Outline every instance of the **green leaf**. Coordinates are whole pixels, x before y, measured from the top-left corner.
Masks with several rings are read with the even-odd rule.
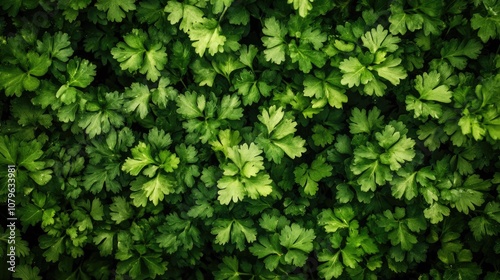
[[[110,206],[109,208],[111,212],[111,214],[110,212],[111,220],[115,221],[116,224],[119,224],[131,218],[134,212],[130,206],[130,204],[126,199],[126,198],[121,196],[117,196],[112,198],[113,202]]]
[[[16,266],[15,270],[17,270],[11,275],[15,278],[18,278],[24,280],[42,280],[42,277],[38,274],[40,273],[40,269],[36,266],[33,267],[27,264],[23,264]]]
[[[90,214],[92,218],[96,221],[102,221],[103,219],[104,213],[104,209],[100,199],[96,198],[95,197],[92,201]]]
[[[37,41],[37,52],[42,53],[48,54],[50,58],[55,58],[62,62],[68,62],[69,58],[74,52],[70,45],[71,44],[69,36],[67,33],[57,32],[52,36],[46,32],[43,36],[42,41]]]
[[[322,68],[326,63],[327,57],[324,52],[315,50],[310,48],[309,44],[301,44],[297,46],[294,40],[292,42],[288,44],[289,54],[292,61],[294,63],[298,62],[300,70],[305,73],[309,73],[312,69],[314,64],[317,68]]]
[[[97,0],[96,6],[98,10],[103,11],[107,13],[107,19],[113,22],[121,22],[125,17],[127,12],[136,10],[135,0]]]
[[[156,206],[159,202],[164,200],[164,196],[176,192],[176,185],[175,181],[170,178],[159,173],[156,177],[150,180],[142,185],[142,189],[146,197]]]
[[[287,45],[285,39],[285,35],[287,34],[287,30],[284,25],[275,18],[271,17],[264,20],[264,27],[262,31],[266,36],[262,37],[262,41],[265,47],[264,54],[267,61],[272,61],[273,63],[280,64],[285,61],[285,54]]]
[[[281,107],[277,108],[274,104],[268,110],[264,109],[261,115],[256,116],[260,122],[265,125],[266,130],[257,137],[256,143],[264,149],[267,159],[272,160],[276,163],[280,163],[284,154],[288,155],[291,159],[301,156],[306,150],[304,147],[305,141],[299,136],[294,136],[297,123],[289,117],[285,117],[285,113]]]
[[[261,95],[266,95],[269,93],[267,89],[268,85],[264,82],[256,81],[254,73],[246,69],[239,73],[239,74],[234,82],[234,86],[238,91],[238,92],[243,98],[243,105],[250,105],[254,103],[259,101]]]
[[[400,65],[402,60],[399,58],[394,58],[392,55],[388,57],[381,63],[372,67],[377,73],[381,77],[389,81],[393,85],[399,85],[400,81],[406,78],[407,76],[406,70]],[[381,93],[376,95],[381,96]]]
[[[483,113],[483,125],[488,134],[492,139],[496,140],[500,139],[500,110],[497,109],[492,107],[489,107],[486,112]]]
[[[257,175],[259,171],[264,169],[263,162],[263,158],[259,155],[263,152],[253,143],[249,145],[245,144],[239,146],[235,146],[228,150],[228,154],[227,156],[234,164],[239,169],[239,173],[245,178],[249,178],[253,177]],[[223,174],[230,175],[226,170]]]
[[[251,220],[237,220],[219,219],[215,221],[215,222],[211,231],[212,234],[216,235],[215,243],[223,245],[231,241],[240,251],[244,250],[245,246],[245,241],[250,244],[256,240],[256,231]]]
[[[222,53],[224,54],[219,54],[215,55],[213,62],[212,60],[212,65],[215,71],[219,74],[223,75],[228,80],[230,80],[230,76],[233,71],[234,73],[234,71],[245,67],[245,65],[241,63],[235,55],[230,55],[226,53]]]
[[[221,33],[221,28],[218,22],[214,19],[208,19],[204,18],[199,22],[195,23],[192,28],[189,32],[189,37],[192,42],[192,46],[195,48],[195,52],[201,57],[203,56],[207,49],[210,55],[214,55],[217,53],[224,51],[224,45],[226,41],[226,37]]]
[[[184,118],[190,119],[200,117],[202,117],[206,104],[206,99],[204,95],[198,95],[195,93],[187,92],[183,95],[179,95],[177,99],[177,107],[178,105],[177,113],[181,114]]]
[[[146,117],[149,111],[149,102],[151,95],[149,88],[145,85],[137,83],[133,83],[130,87],[125,90],[124,97],[125,99],[129,99],[124,103],[124,107],[125,111],[129,113],[134,112],[138,113],[139,116],[142,120]]]
[[[285,255],[284,259],[288,264],[292,264],[298,267],[301,267],[305,265],[307,259],[307,255],[313,250],[313,243],[312,243],[315,238],[314,230],[310,229],[307,230],[301,227],[297,224],[293,224],[290,226],[285,226],[280,234],[279,240],[281,245],[288,249],[287,253]]]
[[[486,191],[491,187],[491,182],[482,180],[477,174],[468,177],[463,184],[459,186],[455,186],[449,190],[445,190],[441,193],[442,198],[450,202],[450,206],[454,207],[459,211],[468,215],[470,210],[475,210],[475,206],[481,206],[484,202],[484,195],[482,191]]]
[[[93,111],[93,107],[92,109],[91,106],[95,105],[91,103],[87,103],[87,112],[82,115],[80,120],[77,125],[84,129],[91,139],[92,138],[103,133],[108,133],[112,127],[118,128],[122,126],[124,122],[124,118],[119,110],[122,108],[123,101],[123,97],[116,92],[111,93],[106,93],[104,98],[109,105],[104,109],[97,111]]]
[[[316,124],[313,128],[312,130],[314,134],[313,134],[311,138],[313,139],[314,145],[322,147],[332,144],[335,138],[332,130],[325,127],[319,124]]]
[[[151,81],[156,82],[161,75],[160,71],[163,70],[167,62],[166,48],[159,42],[155,42],[148,39],[148,35],[143,31],[139,29],[133,29],[132,31],[123,37],[124,42],[118,42],[116,46],[110,50],[113,58],[120,62],[120,66],[122,70],[127,70],[132,73],[138,71],[142,74],[146,74],[146,78]]]
[[[46,251],[42,254],[48,262],[57,262],[59,259],[61,254],[65,253],[64,237],[58,237],[46,235],[41,235],[39,239],[40,248],[44,249]]]
[[[478,13],[474,13],[470,21],[471,22],[471,26],[474,30],[478,30],[478,35],[484,43],[488,42],[491,39],[499,38],[500,30],[500,26],[498,12],[498,4],[493,7],[488,7],[486,8],[492,12],[488,12],[488,16],[484,17],[484,16]],[[492,4],[494,2],[488,1]]]
[[[342,85],[348,85],[349,88],[362,84],[366,85],[369,82],[376,78],[374,76],[356,57],[351,57],[348,59],[346,59],[341,62],[339,67],[343,75],[341,82]]]
[[[327,34],[322,32],[320,29],[316,29],[312,27],[308,27],[301,32],[300,37],[300,44],[307,43],[311,44],[315,50],[320,50],[324,45],[324,44],[327,40]]]
[[[481,241],[484,237],[497,235],[500,231],[497,224],[496,224],[490,220],[483,216],[479,216],[472,218],[468,223],[469,226],[474,236],[474,237],[477,241]]]
[[[419,187],[421,186],[426,187],[430,186],[429,180],[435,180],[436,178],[430,168],[425,167],[420,170],[415,172],[411,172],[407,169],[403,168],[397,171],[399,177],[395,179],[391,182],[392,188],[392,195],[400,200],[404,196],[407,200],[411,200],[416,197],[419,193]]]
[[[326,233],[334,233],[341,229],[345,228],[349,228],[350,222],[355,218],[355,212],[351,206],[341,206],[343,207],[335,208],[333,212],[329,209],[323,210],[320,214],[318,220],[318,224],[324,227]]]
[[[361,109],[355,108],[352,111],[352,115],[349,119],[350,123],[349,127],[352,134],[366,133],[370,133],[374,129],[381,128],[383,120],[383,116],[380,115],[381,111],[376,107],[375,107],[367,113],[365,109]]]
[[[450,214],[450,209],[447,207],[436,202],[430,206],[423,211],[424,215],[427,219],[429,219],[432,224],[437,224],[443,220],[445,216],[449,216]]]
[[[319,274],[322,277],[328,280],[333,278],[337,278],[341,276],[344,270],[344,266],[340,260],[340,250],[333,255],[329,250],[323,249],[323,251],[318,254],[318,261],[323,263],[318,266]]]
[[[295,182],[299,184],[303,187],[306,194],[311,196],[315,195],[318,190],[318,182],[322,179],[331,176],[333,168],[329,165],[325,163],[326,159],[320,156],[315,159],[312,163],[310,170],[305,163],[300,165],[301,166],[296,167],[294,172],[295,178]]]
[[[266,214],[265,212],[259,220],[259,225],[264,229],[267,231],[272,232],[276,232],[280,229],[282,229],[285,225],[289,225],[290,222],[287,220],[285,216],[281,216]]]
[[[209,63],[204,60],[200,59],[196,59],[190,66],[194,73],[195,81],[201,86],[208,85],[206,86],[212,87],[216,76],[217,76],[217,73]]]
[[[482,124],[480,120],[479,121],[480,116],[476,115],[471,115],[469,114],[467,108],[465,112],[465,113],[459,120],[458,125],[460,126],[462,134],[466,135],[471,134],[476,141],[479,140],[483,139],[486,134],[486,131]]]
[[[340,82],[341,76],[332,71],[326,78],[324,72],[316,71],[314,76],[308,75],[303,82],[304,86],[304,95],[310,97],[314,97],[319,101],[319,104],[326,104],[326,101],[332,107],[340,109],[342,108],[342,103],[346,103],[348,100],[347,96],[345,95],[345,91]],[[313,104],[313,109],[320,106]]]
[[[96,234],[93,240],[94,244],[99,248],[100,254],[102,256],[109,256],[113,252],[115,232],[110,231],[106,230],[100,230],[96,231]]]
[[[396,207],[395,212],[388,210],[384,211],[383,216],[379,214],[379,226],[384,227],[393,246],[400,245],[402,250],[406,251],[410,251],[413,247],[418,242],[417,237],[414,233],[417,233],[426,228],[426,224],[424,216],[419,214],[405,218],[406,212],[404,208]]]
[[[263,159],[260,155],[262,152],[255,144],[251,143],[250,145],[245,144],[238,146],[234,146],[227,149],[227,158],[233,162],[223,165],[224,171],[224,175],[217,183],[219,190],[219,201],[223,204],[228,204],[232,201],[237,202],[248,196],[253,199],[257,199],[261,196],[268,196],[272,191],[272,181],[268,175],[259,171],[264,170]]]
[[[260,259],[265,258],[264,260],[265,266],[268,270],[273,271],[277,268],[280,263],[280,258],[281,260],[283,253],[279,241],[279,236],[276,232],[275,234],[271,235],[271,238],[265,237],[260,237],[258,243],[254,243],[249,249],[252,254]]]
[[[40,80],[36,77],[40,77],[46,74],[52,62],[48,55],[40,55],[35,52],[28,52],[25,56],[25,61],[23,66],[23,70],[15,66],[0,65],[0,88],[4,89],[7,96],[15,95],[19,97],[22,95],[23,90],[34,91],[40,86]]]
[[[160,107],[160,108],[165,109],[169,101],[172,101],[176,99],[178,95],[178,91],[172,86],[169,86],[170,82],[169,78],[165,77],[160,77],[159,81],[158,82],[158,87],[151,92],[152,94],[152,102]]]
[[[247,196],[251,198],[252,199],[257,199],[262,196],[263,197],[265,197],[272,193],[273,188],[272,187],[272,182],[273,182],[270,178],[268,174],[263,174],[261,173],[254,177],[249,178],[247,179],[243,179],[246,191]]]
[[[287,0],[288,4],[293,4],[293,8],[298,11],[300,16],[302,17],[306,17],[311,9],[313,8],[312,4],[310,3],[314,1],[315,0]]]
[[[463,70],[467,65],[467,61],[466,57],[472,59],[476,59],[479,55],[482,49],[482,44],[476,40],[465,40],[460,43],[457,39],[453,39],[445,43],[440,53],[443,59],[447,59],[453,67]]]
[[[487,203],[484,209],[484,213],[490,218],[497,222],[498,223],[500,223],[500,203],[494,201],[492,202]]]
[[[230,7],[233,2],[233,0],[210,0],[210,3],[213,5],[212,8],[213,13],[218,14],[222,13],[224,9],[226,9]]]
[[[364,46],[369,49],[371,53],[376,53],[379,49],[387,52],[395,52],[398,48],[397,44],[401,41],[398,37],[395,37],[389,34],[387,30],[384,30],[383,25],[378,25],[376,29],[374,28],[363,36],[361,38]]]
[[[151,154],[151,148],[143,142],[139,142],[137,146],[132,149],[132,154],[133,158],[128,158],[122,166],[122,170],[129,173],[134,176],[136,176],[140,173],[143,168],[151,164],[156,163]]]
[[[217,183],[218,188],[220,189],[218,192],[219,196],[218,197],[219,202],[226,205],[230,203],[231,201],[235,203],[242,200],[246,195],[243,183],[239,179],[231,177],[222,177]]]
[[[180,3],[176,1],[168,1],[168,3],[164,10],[165,12],[169,13],[168,19],[171,24],[177,24],[180,20],[180,29],[184,31],[184,32],[188,32],[192,29],[194,24],[199,23],[203,21],[203,17],[204,15],[202,10],[195,6],[185,3]]]
[[[167,270],[167,262],[162,259],[160,254],[150,254],[152,253],[138,256],[134,256],[129,259],[122,261],[118,262],[116,270],[117,273],[122,275],[128,272],[131,277],[134,278],[145,277],[153,279],[159,275],[163,275]]]
[[[96,73],[96,66],[87,60],[83,59],[76,58],[70,60],[67,65],[68,78],[67,82],[67,86],[84,88],[90,85],[93,80]]]
[[[249,67],[253,70],[253,61],[259,50],[254,45],[250,45],[246,46],[247,45],[242,45],[240,49],[240,53],[239,60],[242,64]]]
[[[385,149],[386,151],[380,155],[380,161],[381,163],[389,165],[391,169],[395,171],[401,168],[401,164],[407,161],[411,161],[415,156],[415,152],[413,148],[416,142],[412,139],[408,139],[401,131],[397,131],[395,127],[391,125],[387,125],[382,132],[377,132],[374,137],[379,141],[379,145]]]
[[[432,71],[429,73],[424,73],[423,76],[420,75],[416,77],[415,82],[415,89],[420,93],[420,99],[445,103],[451,102],[451,98],[452,94],[448,89],[447,85],[439,85],[441,80],[441,75],[436,71]]]
[[[214,273],[215,279],[226,280],[224,279],[232,280],[236,280],[240,279],[239,266],[238,259],[235,257],[223,257],[223,262],[218,265],[219,270],[215,272]]]
[[[394,10],[389,18],[390,26],[390,30],[392,34],[400,34],[404,35],[408,31],[413,32],[422,28],[423,19],[417,14],[407,14],[402,11],[398,9],[396,13]]]
[[[390,8],[391,15],[389,18],[389,22],[391,23],[390,30],[392,34],[406,34],[407,29],[411,32],[418,30],[423,29],[425,36],[429,36],[429,34],[439,35],[445,24],[440,20],[440,16],[444,7],[443,2],[439,1],[434,2],[422,1],[415,1],[407,3],[404,1],[399,0],[391,3]]]
[[[378,184],[380,186],[387,182],[392,180],[392,176],[390,168],[384,164],[381,163],[378,159],[380,153],[374,145],[370,143],[366,143],[368,145],[359,147],[354,150],[354,159],[353,163],[350,167],[351,171],[356,175],[360,175],[356,181],[361,185],[361,190],[365,192],[370,191],[368,190],[375,191]]]
[[[225,95],[222,99],[219,107],[218,108],[218,119],[221,120],[240,120],[243,116],[243,110],[240,106],[241,102],[237,95]]]

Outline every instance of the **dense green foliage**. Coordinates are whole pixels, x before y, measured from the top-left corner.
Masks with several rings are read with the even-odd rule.
[[[262,0],[3,0],[0,4],[0,164],[0,204],[7,205],[7,165],[16,164],[17,262],[14,278],[27,279],[486,279],[500,279],[500,0],[398,0],[392,1]],[[9,230],[0,226],[0,252],[4,258]],[[2,275],[8,270],[2,258]]]

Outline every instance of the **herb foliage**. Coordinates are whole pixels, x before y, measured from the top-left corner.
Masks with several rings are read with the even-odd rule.
[[[500,279],[500,52],[500,0],[400,1],[258,0],[95,0],[56,1],[6,0],[0,2],[0,164],[0,201],[7,201],[7,164],[17,165],[17,211],[20,222],[16,242],[19,263],[13,278],[26,279],[361,279]],[[9,231],[1,225],[0,252],[5,253]]]

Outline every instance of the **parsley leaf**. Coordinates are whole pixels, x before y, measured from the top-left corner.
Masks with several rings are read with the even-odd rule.
[[[203,11],[197,7],[186,3],[180,3],[176,1],[168,1],[168,3],[165,7],[164,11],[169,13],[168,19],[171,24],[177,24],[180,20],[180,29],[185,32],[189,32],[193,27],[193,25],[199,23],[203,21]]]
[[[215,19],[211,19],[203,18],[201,21],[194,24],[192,28],[189,32],[189,37],[192,41],[192,45],[195,49],[195,51],[201,58],[203,55],[207,49],[210,55],[214,55],[217,53],[224,51],[224,45],[226,41],[226,37],[221,33],[221,28],[219,24]]]
[[[48,55],[40,55],[35,52],[28,52],[25,59],[21,62],[21,68],[13,65],[0,65],[0,88],[4,89],[7,96],[13,96],[11,95],[21,96],[23,91],[35,91],[40,85],[40,80],[36,77],[40,77],[47,73],[52,62]]]
[[[398,48],[398,44],[401,40],[397,37],[392,36],[388,31],[383,29],[382,25],[378,25],[376,29],[374,28],[370,31],[366,33],[361,38],[364,46],[369,49],[371,53],[375,53],[379,50],[390,52],[395,52]]]
[[[293,4],[293,8],[296,10],[298,10],[300,16],[302,17],[306,17],[313,6],[312,6],[311,2],[313,2],[313,0],[287,0],[288,4]]]
[[[299,184],[304,188],[304,192],[308,195],[315,195],[318,190],[318,182],[322,179],[328,177],[332,175],[332,167],[324,162],[327,160],[323,157],[318,157],[312,162],[310,170],[307,165],[304,163],[297,167],[296,167],[294,172],[295,178],[295,182]]]
[[[325,65],[327,58],[325,53],[321,51],[314,50],[307,44],[302,43],[297,46],[296,41],[289,42],[288,48],[290,57],[293,63],[298,62],[300,70],[305,73],[309,73],[312,69],[313,64],[319,68],[323,67]]]
[[[92,138],[103,133],[108,133],[112,127],[118,128],[122,126],[124,122],[124,117],[120,113],[123,102],[122,96],[118,92],[104,93],[105,104],[103,109],[100,105],[93,103],[87,103],[86,108],[88,112],[83,114],[78,124],[81,128],[85,129],[85,132]]]
[[[285,153],[292,159],[299,156],[306,151],[304,147],[305,141],[299,136],[294,136],[297,123],[290,118],[285,116],[285,113],[281,107],[277,108],[274,104],[268,110],[264,109],[261,115],[257,116],[260,122],[265,125],[265,128],[259,130],[262,131],[256,139],[256,143],[258,144],[264,149],[267,159],[272,160],[276,163],[280,163]]]
[[[347,96],[345,95],[345,91],[340,81],[341,77],[333,71],[327,76],[323,72],[319,71],[315,71],[314,76],[308,75],[303,82],[304,86],[304,95],[310,97],[315,97],[316,99],[313,104],[313,108],[321,107],[328,102],[329,105],[335,108],[342,108],[342,103],[346,103],[348,100]]]
[[[286,49],[287,45],[285,39],[285,35],[287,34],[287,30],[283,24],[275,18],[271,17],[264,20],[264,27],[262,31],[266,36],[262,37],[262,41],[265,47],[264,54],[267,61],[272,61],[273,63],[280,64],[285,61],[285,57]]]
[[[219,189],[218,198],[221,204],[229,204],[231,201],[236,202],[241,201],[246,195],[253,199],[268,195],[272,192],[271,179],[267,173],[260,171],[264,169],[263,162],[263,158],[259,155],[263,152],[253,142],[249,145],[245,144],[238,146],[234,146],[227,149],[227,158],[232,161],[223,165],[224,176],[216,182]]]
[[[102,11],[107,12],[107,19],[113,22],[121,22],[126,17],[125,13],[136,9],[135,0],[97,0],[96,6],[98,10]]]
[[[148,35],[143,31],[139,29],[133,29],[131,32],[123,37],[124,42],[118,42],[116,46],[110,50],[113,58],[120,62],[120,66],[122,70],[127,70],[132,73],[138,71],[142,74],[146,74],[146,78],[151,81],[156,82],[160,76],[160,71],[163,70],[167,62],[167,56],[165,47],[163,46],[161,42],[157,42],[148,39]]]
[[[247,219],[245,220],[241,220],[217,219],[214,224],[211,233],[216,235],[215,242],[219,244],[223,245],[229,242],[230,239],[233,244],[236,244],[236,246],[240,251],[244,250],[245,246],[245,239],[247,243],[251,243],[255,241],[257,232],[253,226],[253,222]]]
[[[111,211],[110,215],[112,220],[117,224],[119,224],[127,220],[133,216],[134,212],[130,206],[129,202],[127,201],[125,197],[119,196],[112,198],[113,202],[109,207],[110,211]],[[109,250],[105,250],[106,253]]]
[[[37,41],[37,52],[42,53],[48,54],[50,58],[54,59],[55,58],[61,62],[68,62],[69,58],[74,52],[70,45],[71,44],[69,36],[67,33],[57,32],[52,36],[46,32],[42,38],[42,41]],[[55,63],[55,61],[52,62]]]
[[[342,61],[339,67],[343,74],[343,77],[341,81],[342,85],[347,85],[352,88],[354,85],[358,86],[361,84],[366,84],[374,78],[373,74],[360,62],[358,58],[354,57],[350,57],[349,59]]]
[[[67,104],[75,103],[77,101],[77,97],[81,92],[76,88],[84,88],[88,87],[93,80],[96,73],[96,66],[87,60],[78,58],[74,58],[69,61],[67,65],[67,69],[68,75],[66,83],[60,87],[56,93],[56,97],[60,99],[62,103]]]
[[[453,67],[463,70],[466,67],[467,63],[465,56],[471,59],[476,59],[480,53],[482,48],[481,43],[475,40],[471,40],[463,41],[460,44],[457,39],[453,39],[445,43],[440,53],[443,59],[447,59]]]
[[[484,43],[490,39],[499,38],[500,31],[499,14],[500,6],[497,1],[481,1],[484,7],[484,11],[486,11],[486,16],[484,13],[474,13],[470,21],[471,23],[471,27],[475,30],[479,30],[478,35]]]
[[[304,266],[307,259],[307,254],[313,250],[313,246],[312,242],[316,237],[312,229],[305,229],[301,227],[297,224],[293,224],[290,226],[285,226],[281,232],[279,237],[280,243],[283,247],[287,248],[287,252],[284,257],[285,262],[301,267]]]
[[[438,35],[445,24],[440,19],[441,14],[444,7],[444,3],[440,1],[430,2],[422,0],[414,1],[397,0],[391,3],[390,8],[391,14],[388,20],[391,24],[389,29],[392,34],[406,34],[407,30],[411,32],[418,30],[423,29],[426,36],[430,34]],[[407,10],[405,9],[405,5],[409,5]]]
[[[407,200],[411,200],[416,197],[419,193],[419,185],[422,186],[429,187],[430,185],[429,180],[435,180],[435,176],[429,168],[424,168],[418,171],[411,172],[405,168],[403,168],[397,171],[398,177],[391,181],[392,189],[392,195],[400,200],[404,196]]]
[[[350,118],[350,123],[349,127],[352,134],[366,133],[370,133],[374,130],[382,127],[383,117],[380,110],[376,107],[366,113],[366,109],[361,109],[355,108],[352,110],[352,114]]]
[[[432,71],[429,73],[425,73],[416,77],[415,82],[415,88],[419,93],[420,96],[417,100],[413,95],[407,95],[406,100],[407,110],[414,110],[415,117],[425,117],[430,116],[434,118],[439,118],[442,114],[442,107],[437,103],[427,101],[432,101],[444,103],[450,103],[451,101],[452,94],[447,85],[442,84],[440,85],[442,77],[437,71]]]
[[[412,216],[406,214],[406,210],[397,206],[394,212],[387,210],[383,212],[383,215],[378,215],[379,226],[383,227],[388,234],[388,238],[390,239],[393,246],[400,245],[404,251],[410,251],[413,247],[418,242],[416,233],[417,233],[427,228],[424,216],[416,213]]]
[[[269,96],[273,87],[271,83],[267,81],[265,73],[257,80],[254,73],[246,69],[242,70],[234,81],[234,85],[235,89],[237,89],[239,94],[242,95],[243,105],[250,105],[260,100],[261,96]]]
[[[409,139],[404,135],[402,135],[402,131],[397,131],[395,126],[387,125],[381,133],[377,132],[375,136],[378,141],[379,145],[386,150],[385,152],[380,155],[380,163],[386,164],[390,166],[391,170],[398,170],[403,162],[412,160],[415,155],[415,151],[413,149],[415,142],[413,139]]]
[[[452,187],[454,188],[443,190],[441,196],[444,200],[449,202],[451,207],[455,208],[459,211],[468,215],[470,210],[475,210],[475,206],[481,206],[484,202],[484,196],[483,191],[487,191],[491,187],[491,182],[482,180],[477,174],[468,177],[462,184]]]

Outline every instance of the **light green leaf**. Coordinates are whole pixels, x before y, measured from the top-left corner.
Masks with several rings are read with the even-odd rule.
[[[315,1],[313,0],[287,0],[288,4],[293,4],[293,8],[298,11],[300,16],[302,17],[306,17],[313,6],[312,6],[311,2]]]
[[[200,22],[193,24],[192,28],[189,32],[189,37],[192,42],[192,46],[195,48],[195,52],[201,57],[203,56],[207,49],[210,55],[214,55],[217,53],[224,51],[224,45],[226,41],[226,37],[221,33],[221,28],[218,22],[214,19],[209,19],[203,18]]]
[[[284,25],[273,17],[265,19],[264,23],[264,27],[262,31],[266,36],[262,37],[262,40],[265,47],[264,54],[267,61],[272,61],[273,63],[280,64],[285,61],[286,44],[285,37],[287,30]]]

